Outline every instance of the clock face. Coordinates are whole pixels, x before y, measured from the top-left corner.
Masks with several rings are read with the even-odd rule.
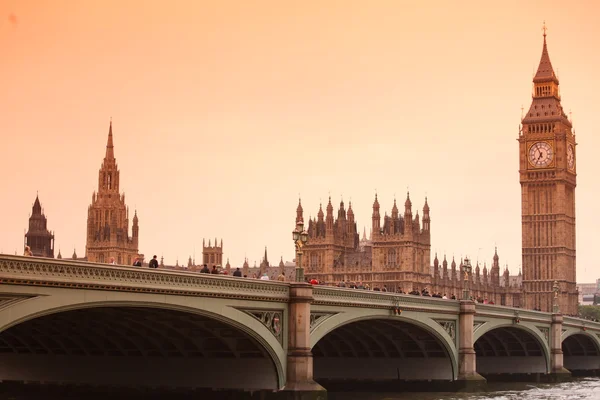
[[[529,152],[529,161],[531,165],[537,168],[541,168],[546,167],[551,164],[554,156],[552,146],[547,142],[536,142],[530,147]]]
[[[567,148],[567,165],[570,170],[573,170],[574,168],[575,163],[574,148],[572,144],[569,144]]]

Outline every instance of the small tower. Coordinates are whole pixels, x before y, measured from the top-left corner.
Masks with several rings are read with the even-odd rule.
[[[413,230],[412,223],[413,225],[412,210],[412,205],[409,194],[407,191],[407,197],[405,202],[404,223],[404,234],[407,239],[410,240],[412,239]]]
[[[222,264],[223,252],[223,243],[222,238],[219,246],[216,238],[213,246],[211,242],[210,238],[207,246],[203,238],[203,264],[206,264],[210,269],[214,266],[220,266],[224,264]]]
[[[430,230],[430,209],[428,204],[427,197],[425,199],[425,203],[423,209],[423,232],[429,234]]]
[[[326,237],[329,239],[333,240],[334,234],[334,226],[333,207],[331,201],[331,197],[329,197],[329,201],[327,207],[327,213],[325,222],[326,226]]]
[[[372,222],[372,231],[373,239],[375,239],[379,236],[380,232],[380,204],[379,204],[377,195],[376,193],[375,198],[373,205]]]
[[[37,195],[33,205],[31,215],[29,219],[29,228],[25,236],[25,245],[29,246],[34,256],[41,257],[54,258],[54,234],[47,229],[47,219],[44,213]]]
[[[495,251],[493,258],[493,262],[490,271],[491,278],[490,281],[491,285],[495,287],[499,287],[500,285],[500,272],[499,257],[497,252],[497,248],[496,246]]]
[[[243,277],[244,276],[248,276],[249,272],[249,265],[248,260],[249,259],[245,258],[242,268]]]
[[[303,222],[303,209],[301,204],[301,200],[299,197],[299,201],[296,212],[297,212],[296,221],[296,223],[301,222]]]
[[[443,279],[446,280],[449,278],[448,273],[448,263],[446,257],[446,255],[444,255],[443,264],[442,262],[443,270]]]
[[[283,258],[281,257],[279,265],[279,273],[281,274],[285,274],[285,265],[283,261]]]

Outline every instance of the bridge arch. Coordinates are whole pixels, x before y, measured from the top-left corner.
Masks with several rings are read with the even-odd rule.
[[[578,329],[568,329],[562,336],[561,340],[562,346],[564,367],[575,374],[587,371],[600,371],[600,337],[596,334]]]
[[[551,362],[548,332],[544,333],[532,323],[527,322],[515,323],[499,320],[476,324],[473,340],[477,359],[476,365],[478,374],[487,375],[494,375],[507,373],[518,374],[551,373]]]
[[[155,310],[154,315],[174,314],[191,316],[196,320],[212,321],[214,329],[228,328],[235,335],[229,341],[239,340],[238,344],[245,340],[245,344],[253,343],[255,351],[260,351],[270,367],[264,367],[272,372],[263,372],[268,376],[261,382],[256,382],[254,387],[244,382],[244,387],[248,389],[264,389],[277,390],[284,386],[286,378],[286,355],[284,348],[287,336],[283,333],[281,343],[261,321],[240,309],[253,305],[249,301],[201,297],[189,297],[142,293],[87,291],[70,291],[66,289],[53,289],[43,288],[37,296],[32,296],[7,307],[0,308],[0,346],[7,341],[1,340],[3,335],[10,334],[11,329],[46,318],[60,319],[60,315],[70,315],[74,313],[95,312],[99,310],[116,310],[121,318],[125,310]],[[254,309],[265,308],[265,304],[256,301]],[[287,319],[287,311],[282,308],[281,313]],[[156,338],[149,337],[148,342],[156,342]],[[5,355],[0,352],[0,359]],[[194,374],[201,374],[197,369]],[[223,353],[224,358],[230,357]],[[281,329],[286,329],[283,323]]]
[[[315,379],[356,379],[431,380],[456,380],[458,375],[458,360],[455,339],[440,323],[422,313],[405,311],[400,315],[392,315],[389,309],[362,309],[344,311],[327,318],[311,331],[311,345],[315,375]],[[452,323],[453,328],[448,330],[456,336],[457,321],[447,321]],[[429,367],[426,378],[423,370],[426,363]],[[342,371],[333,375],[331,371]],[[344,369],[349,373],[345,376]]]

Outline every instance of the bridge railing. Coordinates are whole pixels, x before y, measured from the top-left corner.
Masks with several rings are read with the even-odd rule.
[[[191,272],[125,266],[45,258],[16,256],[0,254],[0,284],[44,286],[84,289],[124,291],[180,295],[237,298],[284,302],[289,299],[289,285],[281,282],[239,278],[220,275],[203,274]]]
[[[551,323],[552,319],[551,313],[524,309],[514,307],[476,303],[476,315],[498,318],[511,319],[519,319],[519,320],[545,323]]]
[[[401,310],[425,310],[429,311],[433,310],[445,313],[458,314],[460,306],[458,301],[454,300],[441,299],[425,296],[418,296],[386,292],[371,291],[358,289],[337,288],[322,286],[314,286],[313,291],[313,304],[322,305],[359,307],[368,308],[398,308]]]
[[[564,317],[563,326],[568,327],[574,327],[581,328],[585,330],[589,329],[594,331],[598,334],[600,339],[600,322],[597,322],[585,319],[573,317]]]

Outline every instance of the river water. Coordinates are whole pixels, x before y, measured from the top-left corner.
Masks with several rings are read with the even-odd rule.
[[[600,378],[585,378],[558,384],[507,383],[488,383],[488,391],[484,393],[425,393],[421,392],[399,393],[384,393],[370,394],[360,393],[350,394],[346,393],[330,394],[329,400],[600,400]]]
[[[558,384],[518,383],[488,383],[488,390],[484,393],[452,393],[430,392],[378,393],[328,393],[328,400],[600,400],[600,378],[584,378]],[[0,384],[0,400],[60,400],[67,399],[96,400],[117,399],[126,398],[130,400],[138,399],[151,400],[186,400],[207,398],[220,400],[235,399],[240,399],[240,396],[231,396],[225,393],[213,392],[201,394],[184,394],[178,393],[162,394],[150,389],[145,394],[137,393],[133,395],[128,392],[116,390],[104,393],[100,390],[72,389],[65,388],[59,392],[49,391],[42,386],[33,391],[29,388],[13,387],[8,390]],[[263,396],[251,396],[259,399]]]

